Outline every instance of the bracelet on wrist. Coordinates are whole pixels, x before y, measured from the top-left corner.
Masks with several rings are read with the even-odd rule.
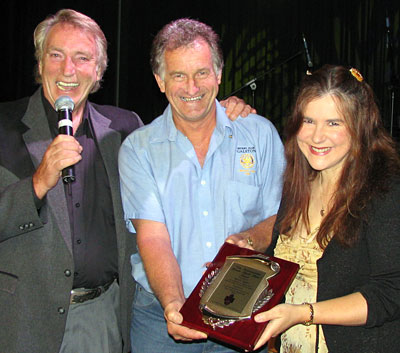
[[[310,303],[304,302],[303,305],[308,305],[310,310],[310,317],[308,321],[303,322],[303,325],[308,326],[312,325],[313,324],[314,316],[314,309],[312,304]]]

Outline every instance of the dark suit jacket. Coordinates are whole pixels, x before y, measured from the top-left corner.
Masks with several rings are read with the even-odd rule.
[[[72,287],[74,266],[67,206],[61,179],[47,195],[39,214],[34,203],[32,181],[32,175],[42,159],[44,152],[52,140],[39,89],[32,97],[13,102],[0,104],[0,353],[45,352],[58,352],[62,341],[69,304],[70,291]],[[132,131],[143,124],[135,113],[109,106],[100,106],[88,103],[95,133],[108,176],[112,196],[118,249],[119,282],[121,291],[120,324],[124,341],[124,352],[129,351],[130,306],[134,290],[131,274],[129,256],[136,251],[133,236],[127,231],[123,217],[117,164],[119,147],[125,137]]]

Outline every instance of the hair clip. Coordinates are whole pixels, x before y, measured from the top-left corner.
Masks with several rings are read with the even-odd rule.
[[[353,68],[352,68],[349,70],[353,77],[354,77],[360,82],[362,82],[364,80],[362,75],[361,74],[357,69]]]

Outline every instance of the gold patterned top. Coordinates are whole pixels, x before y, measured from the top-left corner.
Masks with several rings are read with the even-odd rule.
[[[301,304],[305,302],[316,303],[318,277],[316,261],[322,256],[323,251],[319,246],[316,240],[316,235],[319,228],[316,228],[305,237],[297,236],[290,238],[284,235],[279,236],[274,252],[274,256],[300,264],[299,270],[286,294],[286,303],[295,304]],[[322,329],[321,325],[315,325],[307,326],[299,324],[290,328],[281,335],[281,353],[316,353],[317,330],[319,330],[318,343],[319,347],[318,353],[327,353],[328,351]]]

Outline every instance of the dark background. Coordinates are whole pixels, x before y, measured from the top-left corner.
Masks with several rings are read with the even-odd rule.
[[[155,1],[104,0],[94,1],[13,1],[3,0],[0,6],[3,28],[1,32],[2,83],[0,101],[14,100],[32,94],[36,88],[33,77],[34,51],[32,36],[36,25],[47,16],[62,8],[72,8],[92,17],[102,28],[108,40],[109,66],[105,74],[102,89],[90,97],[92,101],[103,104],[110,104],[136,111],[147,124],[162,112],[166,105],[166,99],[159,91],[151,72],[149,62],[150,45],[155,34],[164,24],[181,17],[191,17],[211,25],[221,37],[225,60],[225,65],[219,98],[225,97],[255,79],[256,89],[252,90],[249,85],[235,93],[257,108],[260,114],[272,120],[280,132],[291,106],[294,90],[308,68],[301,35],[305,33],[313,64],[312,71],[326,63],[351,65],[358,68],[376,92],[386,127],[398,139],[400,135],[399,43],[400,23],[400,0],[273,0]]]

